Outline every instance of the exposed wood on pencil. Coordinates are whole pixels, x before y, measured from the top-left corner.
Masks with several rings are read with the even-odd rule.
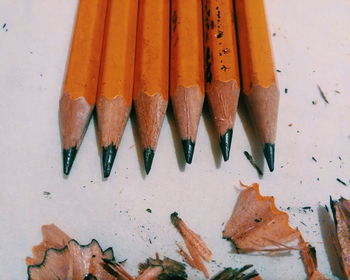
[[[134,75],[134,67],[136,40],[137,21],[138,9],[138,0],[131,1],[126,0],[120,1],[109,1],[107,11],[103,51],[101,65],[101,72],[97,97],[97,114],[99,141],[102,148],[102,154],[104,177],[109,177],[113,164],[130,111],[132,103],[132,95]]]
[[[146,173],[150,171],[161,128],[165,114],[168,102],[169,66],[169,34],[170,6],[168,1],[158,0],[139,0],[139,11],[135,68],[134,92],[133,97],[141,140],[144,151],[144,162]]]
[[[107,0],[81,0],[79,4],[73,39],[71,45],[70,55],[63,92],[60,102],[60,121],[63,151],[63,171],[68,176],[77,152],[79,148],[95,104],[100,62],[103,34],[107,4]]]
[[[220,145],[224,160],[227,161],[229,158],[232,136],[232,132],[238,103],[240,81],[239,83],[238,59],[234,21],[233,14],[233,4],[232,0],[205,0],[203,13],[205,21],[204,23],[205,35],[205,61],[206,94],[220,141]]]
[[[239,48],[241,68],[242,74],[243,90],[247,104],[253,120],[255,123],[262,142],[264,145],[264,154],[270,171],[274,171],[274,157],[276,129],[278,111],[279,93],[276,80],[267,25],[263,0],[235,0],[235,5],[239,43]]]
[[[171,23],[171,42],[170,93],[176,122],[181,140],[182,140],[186,162],[191,164],[193,155],[197,132],[203,105],[204,97],[204,71],[203,50],[202,27],[202,10],[201,1],[193,0],[182,1],[180,0],[171,0],[171,7],[172,16]]]

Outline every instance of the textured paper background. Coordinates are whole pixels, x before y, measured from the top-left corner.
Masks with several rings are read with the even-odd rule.
[[[265,169],[265,176],[261,179],[242,154],[245,150],[257,155],[260,148],[255,141],[253,132],[242,106],[235,127],[230,162],[222,162],[211,123],[206,113],[201,120],[193,165],[184,167],[181,148],[171,115],[165,119],[151,173],[145,178],[143,174],[134,116],[127,126],[109,181],[102,181],[94,124],[90,125],[69,178],[63,178],[58,123],[58,105],[77,1],[65,0],[0,0],[0,128],[1,134],[0,161],[0,279],[26,279],[25,257],[31,254],[31,247],[41,240],[40,228],[41,224],[54,223],[83,244],[95,237],[103,247],[113,246],[117,260],[128,259],[125,267],[135,274],[139,263],[156,252],[180,260],[176,253],[175,241],[182,240],[169,221],[169,214],[176,210],[192,228],[202,236],[214,253],[215,262],[209,265],[211,274],[217,272],[220,267],[252,263],[265,279],[306,279],[304,269],[297,251],[282,257],[233,255],[231,243],[221,239],[223,224],[229,217],[237,197],[240,180],[245,183],[260,182],[263,195],[274,195],[281,209],[289,208],[290,220],[317,249],[320,270],[333,280],[322,241],[316,209],[318,205],[328,204],[329,196],[350,198],[350,77],[350,43],[349,39],[350,13],[350,2],[346,0],[319,0],[299,1],[266,0],[273,46],[281,93],[277,143],[276,171],[272,174]],[[326,105],[316,88],[318,83],[324,91],[330,103]],[[189,269],[190,279],[203,279],[202,275]],[[311,206],[314,211],[301,211],[304,206]],[[341,178],[348,186],[341,185],[335,178]]]

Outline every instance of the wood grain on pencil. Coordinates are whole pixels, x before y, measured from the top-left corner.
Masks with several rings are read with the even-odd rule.
[[[186,162],[191,163],[196,139],[197,131],[202,109],[204,98],[204,72],[202,22],[202,6],[201,1],[193,0],[188,0],[184,1],[178,0],[172,0],[171,9],[172,14],[171,25],[171,43],[170,92],[173,109],[178,129],[184,148]]]
[[[139,11],[135,65],[134,95],[133,96],[135,108],[141,140],[144,151],[144,161],[146,172],[150,171],[161,128],[166,111],[168,101],[169,67],[169,30],[170,10],[169,1],[159,0],[139,0]]]
[[[136,38],[138,7],[138,0],[123,0],[121,1],[110,1],[108,4],[105,27],[103,53],[101,63],[101,71],[99,85],[99,89],[97,95],[97,115],[99,140],[102,150],[104,177],[108,177],[111,171],[115,156],[120,143],[131,108],[132,102],[132,95],[134,75],[134,63],[136,42]]]
[[[81,0],[79,4],[74,33],[73,39],[71,45],[70,55],[63,92],[60,102],[60,120],[63,150],[63,157],[64,173],[69,174],[72,165],[86,129],[93,109],[95,104],[102,44],[104,26],[107,2],[106,0]]]
[[[203,12],[204,16],[205,42],[205,59],[206,65],[205,67],[206,93],[214,121],[216,129],[220,137],[220,144],[224,160],[228,161],[232,137],[232,131],[235,119],[237,109],[240,87],[238,64],[238,59],[236,43],[236,38],[233,14],[233,4],[232,0],[204,0],[204,7]]]
[[[239,45],[241,68],[242,74],[243,90],[247,104],[253,120],[255,123],[262,142],[264,145],[264,152],[270,171],[274,170],[274,148],[276,133],[279,97],[270,43],[263,0],[236,0],[235,4],[239,41]]]

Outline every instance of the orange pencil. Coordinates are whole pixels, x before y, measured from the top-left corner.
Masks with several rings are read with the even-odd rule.
[[[243,90],[247,104],[251,114],[252,118],[255,123],[262,142],[264,145],[264,155],[271,172],[274,168],[275,142],[277,122],[279,95],[275,73],[269,37],[268,27],[267,25],[263,0],[235,0],[235,4],[239,41],[240,58],[242,75]]]
[[[169,1],[159,0],[139,0],[139,11],[135,68],[134,93],[133,97],[141,140],[144,151],[144,163],[147,175],[151,168],[156,147],[161,128],[166,111],[168,100],[169,51],[169,14],[170,10]]]
[[[60,102],[60,122],[63,150],[63,171],[67,176],[70,171],[91,116],[95,104],[100,62],[102,43],[107,1],[105,0],[80,0],[73,39],[71,45],[70,55],[63,92]]]
[[[204,16],[205,52],[206,69],[205,73],[206,85],[206,93],[214,122],[220,139],[220,145],[224,160],[228,160],[231,146],[233,127],[237,110],[240,88],[240,80],[238,66],[238,57],[236,43],[236,38],[233,14],[233,4],[232,0],[204,0],[204,7],[203,12]]]
[[[132,103],[132,96],[134,73],[134,64],[136,41],[138,6],[138,0],[121,0],[117,1],[113,0],[108,3],[105,31],[103,51],[101,63],[101,71],[96,103],[99,141],[102,148],[102,156],[104,177],[109,177],[113,164],[130,111]]]
[[[198,127],[202,110],[204,98],[204,73],[202,15],[202,1],[194,0],[172,0],[171,3],[171,32],[170,93],[175,119],[182,142],[184,150],[186,162],[191,164],[193,155]]]

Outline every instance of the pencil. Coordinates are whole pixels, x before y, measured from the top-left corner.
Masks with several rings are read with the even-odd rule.
[[[63,150],[63,171],[68,176],[90,119],[95,104],[102,44],[104,26],[107,2],[106,0],[81,0],[78,9],[73,39],[71,45],[70,56],[62,95],[60,101],[60,109],[59,107],[61,133]]]
[[[202,6],[201,1],[195,0],[171,0],[171,45],[170,68],[170,95],[176,123],[183,146],[186,162],[191,164],[194,151],[197,132],[203,105],[204,97],[204,68],[203,49]]]
[[[232,0],[204,0],[204,7],[203,11],[204,15],[205,53],[205,69],[206,95],[217,132],[219,136],[219,142],[224,160],[227,161],[229,158],[233,129],[238,102],[240,89],[240,80],[238,66],[238,56],[237,52],[235,28],[233,14],[233,4]]]
[[[239,43],[240,61],[243,91],[253,122],[254,121],[264,147],[264,154],[270,171],[274,171],[275,143],[279,97],[279,92],[276,80],[267,24],[266,19],[263,0],[235,0],[235,5]]]
[[[104,38],[104,43],[101,62],[101,71],[96,103],[99,141],[102,148],[102,161],[104,177],[109,177],[117,151],[131,110],[134,73],[134,63],[136,42],[136,38],[138,7],[138,0],[131,1],[127,0],[113,1],[108,2]]]
[[[133,98],[141,141],[143,148],[145,170],[147,174],[150,172],[158,139],[168,103],[169,65],[169,30],[170,10],[169,1],[159,0],[139,0],[139,10],[135,67],[134,93]]]

